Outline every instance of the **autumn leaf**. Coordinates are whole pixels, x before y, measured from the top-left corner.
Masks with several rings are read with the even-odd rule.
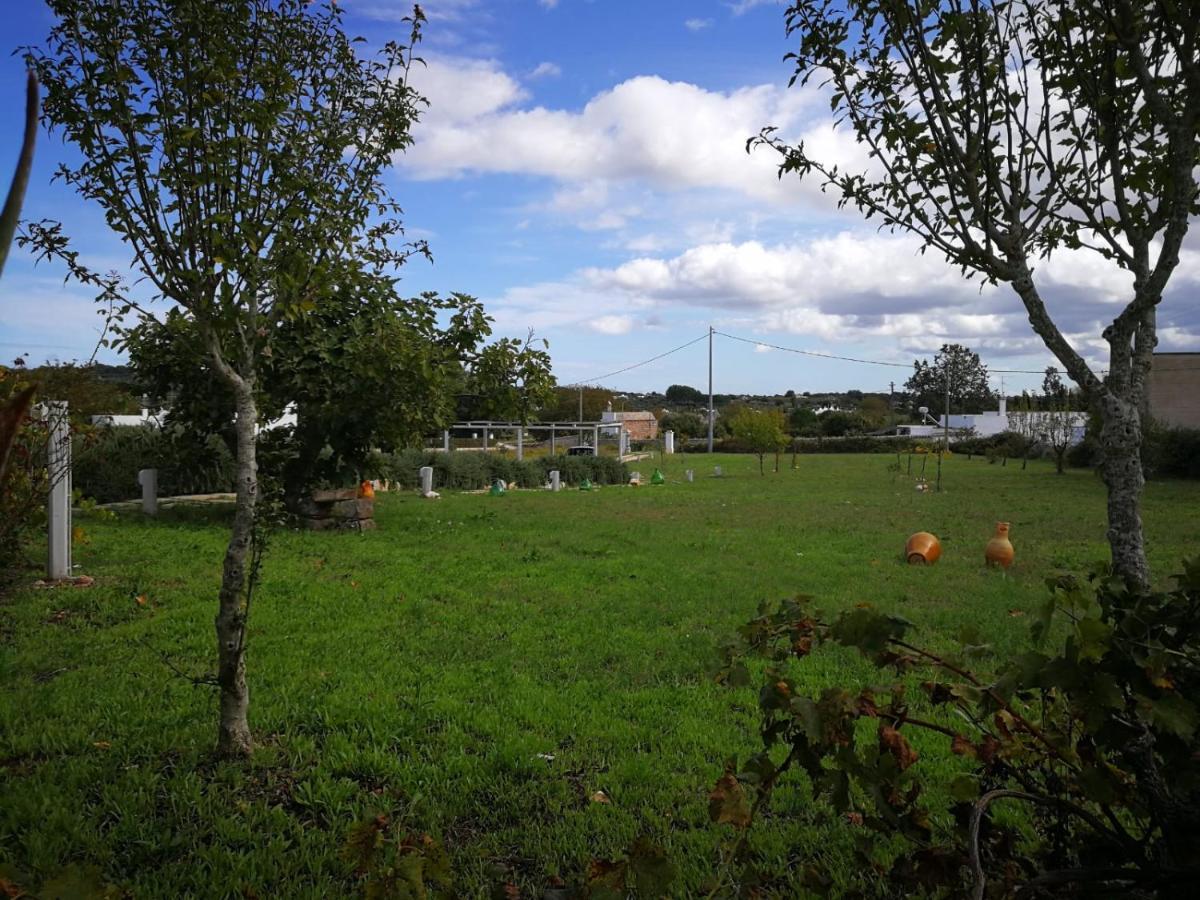
[[[905,770],[918,760],[918,753],[911,748],[904,736],[896,729],[891,726],[881,723],[878,734],[881,749],[895,758],[901,770]]]
[[[709,810],[710,820],[718,824],[727,823],[739,828],[747,828],[751,822],[751,811],[744,790],[734,774],[727,772],[719,779],[709,797]]]
[[[978,754],[975,745],[966,738],[961,735],[956,734],[952,740],[951,745],[951,752],[956,755],[974,757]]]

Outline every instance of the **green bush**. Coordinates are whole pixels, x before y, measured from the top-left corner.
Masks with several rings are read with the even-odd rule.
[[[104,503],[139,498],[141,491],[138,481],[138,470],[149,468],[158,469],[158,492],[160,496],[233,491],[234,461],[223,441],[216,437],[198,438],[170,430],[143,426],[114,426],[101,428],[75,437],[73,445],[73,487],[85,497]]]
[[[1164,898],[1186,896],[1200,876],[1200,560],[1185,561],[1174,591],[1138,592],[1104,569],[1084,580],[1069,575],[1047,580],[1051,592],[1031,627],[1029,650],[1004,662],[994,678],[975,666],[991,652],[984,635],[974,624],[923,647],[912,637],[913,623],[862,604],[827,619],[805,595],[767,605],[725,645],[717,679],[734,687],[758,684],[760,752],[738,765],[731,759],[709,796],[712,821],[731,827],[719,880],[725,884],[770,883],[783,873],[760,869],[749,838],[756,819],[789,815],[789,807],[770,808],[777,785],[795,779],[812,791],[802,810],[806,819],[846,828],[854,837],[854,861],[843,893],[857,897],[938,896],[942,897],[1085,896]],[[859,680],[813,677],[830,645],[857,649],[877,670]],[[826,897],[845,862],[817,856],[802,871],[803,884]],[[958,759],[946,794],[929,788],[947,773],[920,761],[931,741],[943,742]]]
[[[1178,427],[1166,427],[1152,424],[1146,429],[1142,453],[1143,468],[1147,477],[1200,478],[1200,429],[1190,429]]]
[[[524,487],[537,487],[547,482],[550,471],[557,469],[564,484],[577,484],[585,477],[596,484],[622,484],[628,480],[628,468],[615,457],[547,456],[521,461],[494,453],[459,451],[447,453],[409,449],[391,453],[376,453],[369,459],[366,471],[368,477],[385,479],[402,488],[416,488],[419,484],[419,468],[433,466],[435,489],[473,490],[486,488],[498,478]]]

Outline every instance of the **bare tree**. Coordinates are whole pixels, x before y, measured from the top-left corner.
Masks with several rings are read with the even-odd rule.
[[[1129,0],[992,2],[988,0],[887,0],[800,0],[786,11],[788,33],[799,38],[792,81],[825,85],[838,123],[848,125],[873,158],[867,172],[847,171],[766,129],[750,143],[774,147],[781,155],[780,173],[819,178],[841,200],[892,229],[910,231],[969,275],[1011,285],[1023,304],[1032,327],[1101,415],[1102,475],[1108,489],[1108,536],[1115,570],[1135,586],[1149,583],[1140,511],[1142,422],[1140,415],[1156,333],[1156,310],[1178,261],[1191,216],[1199,210],[1196,168],[1200,160],[1200,37],[1194,3]],[[1129,298],[1102,333],[1109,349],[1107,373],[1094,369],[1065,335],[1047,308],[1035,262],[1062,248],[1089,249],[1132,275]]]

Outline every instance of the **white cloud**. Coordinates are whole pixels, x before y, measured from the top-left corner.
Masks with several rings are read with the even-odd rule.
[[[602,334],[617,336],[627,334],[633,330],[635,320],[629,315],[605,315],[593,319],[588,322],[588,326],[593,330]]]
[[[772,5],[781,6],[784,0],[735,0],[737,2],[725,3],[731,10],[734,16],[740,16],[755,8],[766,5]]]
[[[760,343],[755,345],[754,350],[755,353],[763,354],[772,352],[773,348],[765,344]]]
[[[554,9],[558,4],[558,0],[537,0],[544,8],[549,9]]]
[[[557,64],[547,61],[543,61],[536,66],[530,73],[528,77],[531,80],[547,77],[557,77],[561,75],[561,69]]]
[[[713,20],[706,18],[690,18],[684,21],[684,27],[693,32],[698,32],[707,28],[713,24]]]
[[[767,149],[747,155],[746,140],[767,124],[779,125],[783,133],[829,149],[847,167],[866,161],[851,136],[833,132],[817,88],[747,87],[728,92],[710,91],[692,84],[648,76],[634,77],[594,96],[578,111],[521,106],[524,96],[517,83],[492,61],[432,60],[427,71],[414,74],[415,85],[433,104],[414,131],[415,144],[396,162],[414,178],[433,179],[480,173],[535,175],[568,182],[586,178],[644,184],[656,190],[677,191],[695,189],[731,191],[757,201],[785,205],[818,196],[817,187],[793,183],[781,188],[777,178],[777,157]]]
[[[815,348],[833,352],[853,342],[875,341],[884,357],[903,362],[950,341],[963,342],[992,357],[1049,357],[1040,339],[1031,333],[1025,314],[1011,288],[965,281],[956,269],[932,254],[921,255],[915,239],[861,231],[771,245],[755,241],[700,244],[670,257],[644,256],[614,267],[582,269],[565,280],[513,289],[488,304],[515,325],[540,327],[583,326],[610,334],[653,315],[702,314],[735,330],[816,338]],[[1071,341],[1099,366],[1106,355],[1099,333],[1127,292],[1125,274],[1095,257],[1091,264],[1068,253],[1062,261],[1034,272],[1051,312]],[[1200,263],[1185,254],[1181,276],[1159,314],[1166,346],[1195,346],[1200,322],[1187,322],[1192,306],[1184,298],[1200,286]]]

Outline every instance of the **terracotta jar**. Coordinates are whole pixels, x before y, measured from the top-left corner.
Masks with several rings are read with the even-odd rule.
[[[372,482],[368,480],[365,480],[360,483],[358,490],[358,497],[364,499],[373,498],[375,493]]]
[[[919,532],[910,536],[905,546],[905,556],[909,564],[916,565],[930,565],[934,563],[940,558],[941,550],[940,542],[936,536],[927,532]]]
[[[1009,539],[1010,524],[1006,522],[997,522],[995,533],[985,548],[985,556],[988,566],[998,565],[1007,569],[1012,563],[1014,556],[1014,549]]]

